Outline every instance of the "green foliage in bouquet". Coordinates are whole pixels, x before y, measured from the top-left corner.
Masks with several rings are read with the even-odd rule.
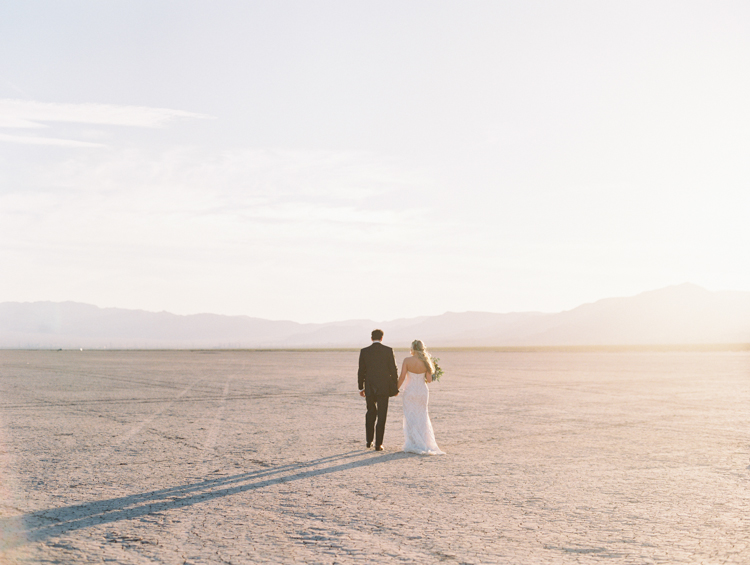
[[[444,372],[442,368],[439,365],[439,358],[437,358],[433,357],[432,360],[435,370],[432,376],[433,381],[439,381],[442,376]]]

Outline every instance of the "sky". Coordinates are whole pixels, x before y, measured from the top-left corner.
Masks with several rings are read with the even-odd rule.
[[[3,4],[0,22],[0,301],[66,301],[185,314],[204,312],[312,322],[367,318],[378,321],[462,311],[562,311],[586,302],[689,282],[714,290],[750,290],[750,4],[746,2],[408,1],[11,0]]]

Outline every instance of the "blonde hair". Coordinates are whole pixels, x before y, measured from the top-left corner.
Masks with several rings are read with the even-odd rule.
[[[434,364],[432,360],[431,354],[429,353],[421,340],[414,340],[411,344],[411,349],[414,353],[416,357],[420,359],[424,364],[430,374],[434,374],[435,370]]]

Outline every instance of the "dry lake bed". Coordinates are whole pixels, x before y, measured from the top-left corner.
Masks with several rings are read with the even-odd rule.
[[[750,563],[750,352],[575,353],[440,352],[444,381],[431,385],[430,409],[438,443],[448,455],[428,457],[401,453],[401,400],[391,402],[383,454],[364,450],[364,401],[356,393],[357,352],[0,351],[0,562],[9,563],[456,563]]]

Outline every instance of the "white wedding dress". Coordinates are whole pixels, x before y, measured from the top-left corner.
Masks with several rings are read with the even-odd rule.
[[[407,372],[400,396],[402,397],[404,416],[403,424],[405,444],[403,450],[405,452],[434,455],[443,454],[436,442],[432,425],[428,413],[428,407],[429,391],[428,386],[424,379],[425,373],[419,374]]]

